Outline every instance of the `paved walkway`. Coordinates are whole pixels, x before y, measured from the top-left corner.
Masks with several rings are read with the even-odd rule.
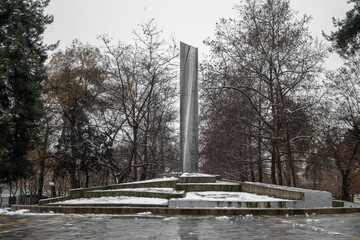
[[[332,215],[313,215],[315,214],[296,216],[267,216],[253,217],[253,215],[232,217],[215,217],[211,216],[203,217],[173,217],[148,214],[126,215],[74,215],[40,214],[0,215],[0,239],[115,239],[308,239],[360,239],[360,213],[354,214]]]

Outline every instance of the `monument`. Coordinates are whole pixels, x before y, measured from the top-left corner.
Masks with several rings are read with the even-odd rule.
[[[198,171],[198,50],[195,48],[180,41],[180,142],[181,160],[183,164],[183,172],[193,173]]]

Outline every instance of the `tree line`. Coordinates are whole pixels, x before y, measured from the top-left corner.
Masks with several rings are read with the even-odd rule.
[[[211,48],[211,54],[202,64],[201,69],[203,78],[202,91],[204,106],[202,110],[203,147],[202,151],[204,171],[212,173],[217,173],[235,180],[267,182],[280,185],[297,186],[331,191],[335,196],[345,200],[350,200],[350,194],[359,193],[359,124],[359,68],[357,30],[359,25],[354,23],[359,15],[359,1],[354,0],[354,9],[349,12],[345,20],[334,20],[337,31],[324,36],[332,45],[331,50],[338,52],[345,62],[345,66],[335,71],[326,71],[323,64],[330,49],[321,41],[311,36],[308,27],[310,17],[304,16],[299,20],[289,5],[289,1],[272,0],[257,1],[247,0],[237,7],[238,19],[223,19],[216,25],[215,36],[203,42]]]
[[[47,52],[56,48],[57,44],[44,45],[42,36],[47,25],[53,21],[53,17],[43,13],[49,0],[5,0],[0,3],[0,78],[0,181],[9,185],[12,189],[41,198],[46,195],[49,181],[55,182],[57,194],[63,194],[70,188],[86,187],[154,178],[159,173],[181,171],[178,142],[178,47],[175,40],[167,41],[153,19],[133,31],[134,43],[115,42],[106,35],[98,37],[102,47],[84,44],[76,40],[64,50],[59,50],[47,60]],[[211,53],[200,63],[200,171],[221,175],[225,178],[240,181],[254,181],[331,191],[337,197],[348,201],[353,193],[359,190],[360,124],[358,37],[354,28],[360,8],[359,1],[353,0],[354,7],[344,20],[334,20],[337,31],[324,36],[331,44],[331,50],[335,51],[344,59],[345,65],[336,71],[327,71],[323,65],[330,49],[321,41],[312,37],[308,29],[309,16],[298,19],[286,0],[245,0],[233,9],[239,14],[236,19],[221,18],[216,25],[214,36],[203,41]]]

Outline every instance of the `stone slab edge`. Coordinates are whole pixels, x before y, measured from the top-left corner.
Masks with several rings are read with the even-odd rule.
[[[146,182],[139,181],[141,182],[135,182],[116,184],[106,186],[102,186],[86,188],[70,189],[69,191],[69,195],[70,199],[77,198],[82,198],[86,197],[86,192],[90,191],[99,190],[121,189],[126,188],[132,188],[153,187],[170,187],[175,188],[176,184],[177,182],[178,184],[179,179],[175,178],[176,179],[165,179],[165,178],[161,180],[163,181],[156,181]]]
[[[305,200],[305,194],[304,192],[296,191],[285,189],[276,188],[266,185],[262,185],[254,183],[246,182],[242,182],[240,183],[241,187],[241,191],[244,192],[252,193],[262,195],[266,195],[271,196],[277,198],[287,199],[294,200]]]
[[[360,208],[319,208],[297,209],[215,209],[193,208],[152,208],[144,207],[146,208],[124,207],[62,207],[29,205],[12,205],[10,209],[14,211],[22,209],[26,209],[33,213],[47,213],[51,211],[55,213],[72,214],[112,214],[116,215],[127,214],[135,214],[143,212],[152,212],[153,214],[168,215],[188,215],[199,216],[210,215],[219,216],[244,215],[248,214],[259,215],[301,215],[306,213],[311,214],[311,213],[322,214],[337,214],[360,213]]]
[[[241,184],[241,188],[243,192],[248,192],[257,194],[262,195],[266,195],[284,199],[301,200],[297,202],[295,208],[319,208],[323,207],[327,208],[332,207],[332,196],[330,192],[299,188],[295,188],[291,187],[283,186],[268,184],[254,182],[243,182],[239,184]]]
[[[54,197],[56,198],[40,199],[38,204],[41,205],[43,205],[51,203],[60,201],[64,201],[70,199],[69,197]]]

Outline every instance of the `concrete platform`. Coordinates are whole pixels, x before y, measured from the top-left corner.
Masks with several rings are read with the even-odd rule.
[[[333,203],[331,193],[325,192],[260,183],[221,181],[221,177],[215,175],[186,173],[180,175],[180,173],[175,173],[170,175],[165,174],[163,178],[159,178],[143,181],[83,189],[74,189],[70,190],[69,197],[61,199],[52,199],[40,201],[39,205],[46,205],[66,207],[75,207],[79,206],[100,208],[105,207],[113,207],[148,208],[161,207],[159,208],[188,209],[219,209],[223,208],[240,209],[294,209],[331,208]],[[124,201],[125,197],[138,197],[132,201]],[[114,197],[114,202],[102,199],[107,197]],[[246,198],[246,194],[257,195]],[[66,204],[57,201],[63,201],[67,199]],[[161,202],[160,198],[166,200],[166,202]],[[150,198],[150,200],[142,200],[146,198]],[[100,201],[94,200],[101,198]],[[340,205],[336,203],[335,206]]]
[[[274,209],[242,209],[220,208],[213,208],[209,209],[201,208],[158,208],[124,207],[97,207],[75,206],[68,207],[58,206],[48,206],[26,205],[12,205],[11,209],[14,211],[24,209],[28,210],[35,213],[44,213],[49,212],[69,214],[135,214],[145,212],[150,212],[154,214],[173,215],[187,215],[202,216],[206,215],[223,216],[245,215],[249,214],[256,215],[299,215],[308,213],[309,214],[315,213],[316,214],[337,214],[356,213],[360,213],[360,208],[320,208],[298,209],[284,209],[280,208]]]

